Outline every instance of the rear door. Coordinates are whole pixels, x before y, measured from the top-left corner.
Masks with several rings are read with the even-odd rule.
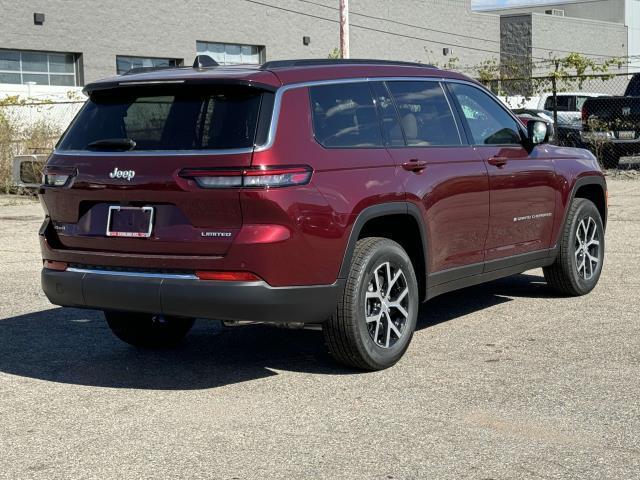
[[[382,118],[389,118],[397,116],[395,128],[389,119],[385,126],[388,148],[396,163],[408,200],[420,207],[427,230],[429,273],[434,273],[463,266],[471,266],[481,272],[484,255],[484,243],[487,235],[489,211],[489,185],[486,167],[468,145],[465,136],[441,84],[436,80],[405,80],[373,83],[377,105],[392,112],[382,114]],[[460,271],[461,276],[475,272],[468,270]],[[433,285],[438,279],[431,279]],[[449,276],[447,280],[455,279]]]
[[[472,140],[479,158],[484,161],[489,173],[491,198],[490,203],[490,223],[486,246],[486,260],[489,261],[549,248],[555,211],[556,187],[556,177],[552,159],[543,144],[529,151],[522,144],[523,126],[502,107],[500,103],[478,87],[469,84],[451,83],[447,86],[453,94],[459,110],[465,121],[468,134]]]
[[[72,177],[64,187],[44,187],[42,197],[62,246],[71,249],[154,254],[223,255],[243,223],[238,190],[233,184],[213,185],[209,173],[220,168],[230,172],[250,166],[261,107],[272,93],[251,87],[234,85],[165,85],[163,86],[119,87],[94,93],[59,144],[47,167],[48,171],[72,171]],[[200,170],[202,176],[186,176],[183,172]]]

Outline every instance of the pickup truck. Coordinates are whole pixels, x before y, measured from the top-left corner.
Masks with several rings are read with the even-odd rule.
[[[616,168],[624,157],[625,162],[635,163],[631,157],[638,157],[636,161],[640,161],[640,73],[636,73],[632,78],[627,87],[624,96],[593,97],[586,100],[582,109],[582,127],[581,138],[583,142],[600,160],[605,167]]]
[[[587,92],[557,92],[557,103],[558,119],[563,123],[569,123],[580,122],[582,106],[588,98],[607,96],[603,93]],[[541,95],[530,97],[516,96],[498,97],[511,109],[520,109],[553,111],[554,107],[553,93],[548,92]]]

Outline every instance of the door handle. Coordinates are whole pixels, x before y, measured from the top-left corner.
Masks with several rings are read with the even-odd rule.
[[[426,168],[427,166],[427,162],[416,159],[411,159],[411,160],[402,164],[402,168],[408,171],[416,172],[420,172]]]
[[[505,157],[495,156],[488,158],[488,163],[499,168],[500,168],[504,167],[507,163],[508,159]]]

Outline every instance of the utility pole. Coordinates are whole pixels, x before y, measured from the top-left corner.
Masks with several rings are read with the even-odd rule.
[[[340,48],[341,58],[346,59],[350,58],[349,47],[349,15],[348,0],[340,0]]]

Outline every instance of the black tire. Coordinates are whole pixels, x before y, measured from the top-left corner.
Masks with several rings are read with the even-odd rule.
[[[194,325],[194,319],[178,317],[166,317],[161,315],[127,312],[105,311],[104,316],[111,330],[120,340],[137,347],[158,348],[175,346],[182,340]]]
[[[371,371],[384,369],[392,366],[402,357],[409,345],[416,325],[419,302],[418,286],[413,266],[408,256],[401,246],[395,242],[384,238],[371,237],[359,240],[356,245],[344,291],[338,301],[336,311],[328,321],[323,324],[323,331],[328,348],[337,361],[348,366]],[[367,313],[370,318],[379,317],[377,321],[367,322]],[[380,298],[364,298],[368,295],[380,295]],[[384,289],[391,284],[390,292]],[[395,282],[386,280],[396,278]],[[392,321],[394,328],[388,323]],[[407,293],[403,296],[406,287]]]
[[[552,265],[543,269],[545,278],[549,286],[562,294],[572,296],[580,296],[589,293],[596,285],[599,279],[604,261],[605,245],[605,239],[602,218],[597,208],[591,201],[581,198],[575,198],[571,203],[565,224],[561,233],[558,257]],[[578,229],[581,228],[580,236],[591,237],[593,225],[595,225],[598,245],[593,244],[587,248],[587,252],[582,249]],[[597,266],[591,261],[589,257],[597,257]],[[589,225],[588,231],[584,233],[584,225]],[[592,218],[593,224],[588,220]],[[581,270],[580,265],[584,265]]]

